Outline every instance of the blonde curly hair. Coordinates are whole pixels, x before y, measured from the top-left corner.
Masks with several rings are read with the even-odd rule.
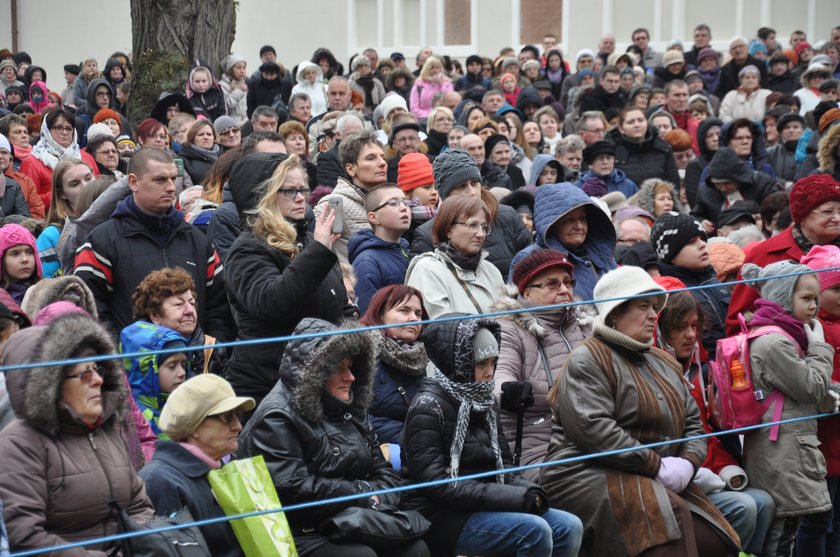
[[[278,202],[280,190],[285,184],[289,171],[296,168],[301,171],[306,179],[306,172],[300,159],[297,155],[291,154],[288,158],[278,165],[271,177],[259,186],[264,192],[259,201],[255,218],[252,223],[252,230],[257,237],[263,240],[271,246],[292,258],[296,256],[299,251],[297,243],[297,233],[295,228],[281,213]]]

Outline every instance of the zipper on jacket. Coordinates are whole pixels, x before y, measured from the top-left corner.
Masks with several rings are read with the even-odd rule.
[[[562,330],[562,327],[561,327],[557,329],[567,348],[567,351],[570,355],[572,351],[570,344],[567,340]]]
[[[106,478],[110,499],[110,501],[116,503],[112,482],[107,470],[101,459],[99,451],[95,441],[96,436],[94,432],[88,432],[88,438],[92,447],[97,460]],[[102,527],[103,537],[108,535],[106,524],[103,520]],[[118,526],[120,521],[118,516],[115,516]]]
[[[407,393],[404,387],[398,385],[397,390],[398,392],[402,397],[406,403],[406,404],[410,406],[410,402],[407,396]]]

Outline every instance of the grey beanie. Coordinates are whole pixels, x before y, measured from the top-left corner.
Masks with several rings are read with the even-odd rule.
[[[488,329],[483,327],[478,329],[473,339],[473,343],[474,363],[479,363],[491,358],[499,356],[499,345],[493,333]]]
[[[239,127],[235,119],[230,116],[226,115],[219,116],[214,122],[213,126],[217,134],[220,134],[226,130],[230,128]]]
[[[461,149],[452,149],[440,154],[433,163],[434,178],[440,199],[443,201],[455,187],[469,180],[481,181],[481,175],[475,162],[467,152]]]
[[[803,275],[797,275],[758,281],[749,284],[759,291],[761,297],[778,304],[788,313],[792,313],[792,298],[798,279]],[[741,269],[742,278],[749,281],[762,278],[780,275],[788,275],[796,273],[814,273],[808,266],[786,260],[770,264],[763,268],[751,263],[744,264]]]

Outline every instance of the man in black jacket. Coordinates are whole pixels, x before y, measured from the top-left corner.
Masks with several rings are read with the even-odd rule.
[[[620,111],[627,102],[620,92],[620,70],[615,66],[607,66],[602,72],[599,85],[589,92],[583,94],[581,98],[579,113],[596,110],[606,114],[608,110],[612,108]]]
[[[714,94],[721,99],[730,91],[736,89],[739,85],[738,73],[745,67],[749,65],[753,65],[759,69],[761,86],[766,87],[768,79],[767,72],[767,65],[762,61],[760,61],[749,55],[748,47],[746,40],[741,37],[737,37],[730,42],[729,52],[731,56],[731,60],[722,67],[720,79],[718,86]]]
[[[199,324],[205,332],[223,341],[235,338],[230,311],[226,298],[222,272],[223,266],[215,250],[204,234],[185,221],[182,213],[173,207],[176,198],[174,182],[178,175],[177,167],[169,154],[159,149],[146,148],[132,157],[128,170],[128,184],[133,194],[119,203],[111,218],[93,230],[76,253],[74,273],[85,281],[93,293],[101,322],[116,336],[126,326],[133,322],[132,295],[137,285],[152,271],[166,267],[181,267],[191,274],[195,282]]]

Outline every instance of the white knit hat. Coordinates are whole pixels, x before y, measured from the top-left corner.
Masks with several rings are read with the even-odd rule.
[[[114,137],[113,131],[107,124],[101,123],[94,123],[88,128],[87,135],[87,139],[89,143],[94,139],[99,136],[103,136]]]
[[[595,305],[598,311],[598,318],[602,323],[606,323],[606,319],[612,311],[625,302],[625,299],[612,299],[629,296],[634,296],[648,292],[657,294],[659,309],[663,308],[667,300],[666,289],[655,282],[651,276],[641,267],[629,266],[622,266],[605,274],[596,284],[594,290]]]
[[[408,110],[407,104],[404,98],[398,94],[389,94],[380,103],[379,108],[382,116],[386,121],[390,112],[396,108],[401,108],[407,112]]]

